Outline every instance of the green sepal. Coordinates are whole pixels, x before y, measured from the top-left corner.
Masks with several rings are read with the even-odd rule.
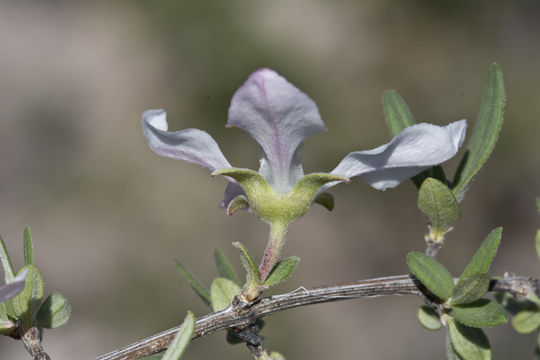
[[[491,360],[491,349],[487,338],[484,332],[480,329],[470,327],[459,324],[450,318],[447,322],[449,335],[453,349],[462,360]]]
[[[248,169],[231,167],[229,168],[217,169],[210,175],[214,176],[218,175],[227,176],[232,178],[239,182],[243,189],[248,195],[251,200],[251,193],[255,192],[272,190],[270,186],[262,176],[258,172]]]
[[[335,201],[333,195],[329,193],[324,192],[318,195],[317,195],[313,201],[313,202],[318,204],[324,207],[329,211],[333,210],[335,206]]]
[[[61,293],[53,293],[42,303],[37,314],[37,322],[39,327],[53,329],[63,326],[68,322],[71,312],[71,306],[67,299]]]
[[[444,236],[450,229],[453,224],[460,218],[461,214],[460,208],[452,192],[447,185],[433,178],[428,178],[422,184],[418,193],[417,205],[421,212],[425,215],[429,222],[431,227],[431,232],[430,237],[433,236],[432,240],[441,241]]]
[[[30,265],[28,264],[34,265],[34,254],[33,245],[32,241],[29,227],[25,227],[23,234],[23,239],[24,257],[24,261],[25,265]]]
[[[499,246],[502,234],[502,228],[500,227],[491,231],[486,238],[482,243],[470,262],[465,269],[459,279],[467,277],[475,273],[488,273],[491,264]]]
[[[210,292],[212,308],[215,312],[220,311],[228,307],[236,295],[237,295],[242,291],[239,285],[228,279],[224,278],[215,278],[211,285]]]
[[[439,316],[433,307],[427,306],[421,306],[417,312],[417,318],[421,326],[428,330],[434,331],[439,330],[442,326]]]
[[[392,137],[396,136],[399,132],[408,127],[415,124],[415,120],[406,103],[397,91],[391,89],[384,91],[382,99],[383,106],[386,123],[389,132]]]
[[[241,283],[235,270],[224,254],[220,249],[216,248],[214,252],[214,257],[217,268],[220,276],[228,279],[236,283],[237,283],[240,287]]]
[[[161,358],[161,360],[180,360],[182,355],[189,344],[193,334],[195,327],[196,319],[194,315],[191,311],[188,311],[186,316],[183,322],[170,345]]]
[[[442,300],[446,300],[451,296],[453,287],[454,286],[452,277],[446,268],[436,260],[420,252],[410,252],[407,256],[407,263],[410,270],[427,289]]]
[[[11,283],[13,280],[15,276],[13,267],[8,253],[7,248],[1,236],[0,237],[0,260],[2,263],[4,274],[5,283]]]
[[[26,269],[28,273],[25,280],[25,287],[23,291],[13,298],[10,301],[13,306],[13,310],[15,311],[15,317],[21,320],[25,328],[28,329],[34,325],[34,320],[40,307],[43,295],[43,283],[41,275],[38,269],[34,265],[28,264],[23,267],[19,272],[19,274]]]
[[[291,275],[300,260],[297,256],[294,256],[287,258],[280,261],[275,265],[262,285],[267,286],[272,286],[277,284],[283,281]]]
[[[230,217],[231,216],[239,210],[249,208],[249,202],[246,196],[242,195],[238,195],[231,201],[227,207],[227,213]]]
[[[466,326],[478,328],[485,327],[491,327],[501,325],[507,323],[507,316],[502,306],[496,302],[486,299],[481,299],[471,303],[452,306],[452,314],[455,319]]]
[[[180,272],[189,283],[198,296],[209,306],[211,305],[211,298],[210,293],[206,286],[201,282],[190,272],[188,268],[183,265],[179,260],[175,259],[174,261],[176,265]]]
[[[489,290],[490,278],[486,273],[476,273],[469,276],[459,279],[452,292],[452,296],[446,303],[451,306],[455,305],[471,303],[479,299]]]
[[[502,73],[497,65],[493,64],[489,72],[486,84],[479,113],[467,147],[467,150],[462,159],[453,181],[453,191],[459,203],[463,200],[468,185],[471,180],[480,169],[488,158],[494,148],[499,136],[503,120],[503,113],[505,101],[505,93]]]
[[[512,324],[515,330],[520,333],[525,334],[531,333],[539,329],[540,325],[540,309],[536,308],[521,311],[512,319]]]

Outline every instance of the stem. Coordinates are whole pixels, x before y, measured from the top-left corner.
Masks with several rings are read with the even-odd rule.
[[[264,283],[267,277],[279,259],[281,249],[285,241],[285,236],[287,229],[288,224],[280,222],[274,222],[270,224],[270,234],[268,243],[262,260],[259,268],[261,283]]]
[[[309,289],[301,288],[290,293],[268,297],[250,304],[242,303],[235,301],[227,308],[221,311],[203,316],[197,320],[192,339],[203,337],[211,333],[228,328],[250,326],[256,319],[291,308],[314,304],[358,298],[367,298],[390,295],[403,295],[407,294],[422,295],[421,284],[416,280],[407,275],[400,275],[373,279],[362,280],[346,284],[322,286]],[[170,344],[178,330],[178,326],[97,358],[95,360],[134,360],[164,351]],[[491,279],[489,291],[506,291],[517,297],[527,297],[529,291],[533,291],[537,296],[540,292],[540,281],[529,277],[506,275],[501,279]]]

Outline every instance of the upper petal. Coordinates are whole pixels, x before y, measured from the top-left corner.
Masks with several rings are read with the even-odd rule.
[[[199,165],[212,171],[222,168],[230,167],[229,163],[224,156],[214,139],[207,132],[197,129],[189,129],[173,132],[167,131],[168,127],[166,119],[166,111],[161,110],[148,110],[143,113],[142,120],[143,131],[150,147],[153,151],[162,156],[187,161]]]
[[[295,185],[291,180],[291,162],[298,147],[305,138],[326,130],[315,102],[280,75],[269,69],[260,69],[251,74],[245,83],[237,90],[232,99],[229,111],[227,126],[240,128],[248,132],[259,144],[263,151],[271,173],[267,179],[274,189],[279,192],[286,193]],[[295,165],[294,173],[298,171],[296,163]],[[292,177],[297,178],[296,173]]]
[[[358,176],[375,188],[381,190],[392,187],[434,165],[440,164],[454,156],[463,142],[466,129],[466,120],[461,120],[442,127],[425,123],[413,125],[401,131],[388,143],[372,150],[352,152],[348,154],[331,173],[348,178]]]

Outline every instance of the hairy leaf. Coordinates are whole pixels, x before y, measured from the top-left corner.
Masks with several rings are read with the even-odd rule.
[[[438,297],[446,301],[451,295],[453,287],[453,278],[443,265],[434,259],[420,252],[410,252],[407,256],[407,263],[410,270],[428,290]]]
[[[502,234],[502,228],[500,227],[491,231],[483,242],[462,274],[460,278],[464,278],[469,276],[475,273],[488,273],[491,264],[499,246]]]
[[[462,360],[491,360],[491,351],[489,342],[483,331],[480,329],[464,326],[456,322],[452,319],[449,319],[447,323],[449,335],[453,349]]]
[[[192,337],[195,327],[196,320],[194,314],[189,310],[183,322],[173,340],[163,355],[161,360],[179,360],[187,347]]]
[[[186,279],[197,294],[207,305],[211,306],[211,300],[210,293],[203,283],[198,280],[189,270],[189,269],[182,264],[179,260],[175,259],[175,264],[181,273]]]
[[[479,299],[488,291],[490,282],[490,277],[485,273],[476,273],[469,276],[462,278],[460,278],[453,290],[451,298],[449,300],[449,305],[456,305],[470,303],[475,301]]]
[[[214,256],[216,265],[220,276],[228,279],[240,285],[242,284],[239,279],[235,270],[222,251],[216,248],[214,252]]]
[[[34,254],[33,245],[32,241],[29,227],[25,227],[23,234],[24,259],[25,265],[29,264],[34,265]]]
[[[4,274],[5,279],[5,283],[9,283],[12,282],[15,276],[13,267],[6,247],[4,242],[1,236],[0,237],[0,260],[2,263]]]
[[[485,327],[491,327],[501,325],[507,322],[507,316],[502,306],[496,302],[486,299],[481,299],[471,303],[460,305],[456,305],[452,307],[452,313],[455,319],[466,326],[478,328]]]
[[[241,259],[243,266],[246,271],[247,275],[247,283],[255,286],[260,284],[260,275],[259,270],[256,265],[251,255],[245,247],[244,245],[239,242],[233,242],[233,246],[237,247],[240,251]]]
[[[463,200],[468,184],[483,165],[490,155],[497,141],[502,125],[505,100],[505,93],[502,73],[497,65],[493,64],[489,72],[486,84],[479,113],[469,141],[466,153],[463,157],[453,182],[454,186],[453,191],[459,203]]]
[[[271,286],[276,284],[284,280],[290,276],[294,270],[300,259],[295,256],[280,260],[273,268],[265,281],[263,285],[267,286]]]
[[[41,304],[37,316],[38,325],[41,327],[51,329],[57,328],[67,323],[70,317],[71,311],[71,306],[67,299],[61,293],[53,293]]]
[[[38,269],[34,265],[28,264],[23,267],[19,272],[20,273],[26,269],[28,272],[26,278],[26,284],[24,290],[12,299],[10,299],[17,317],[17,318],[21,319],[26,328],[33,326],[34,319],[40,307],[43,295],[43,283],[41,275]]]
[[[383,106],[387,127],[391,136],[392,137],[396,136],[400,131],[416,123],[406,103],[400,95],[394,90],[386,90],[383,94]]]
[[[513,326],[517,332],[525,334],[533,332],[537,330],[540,326],[540,309],[536,308],[532,309],[524,310],[520,312],[513,318],[512,322]]]
[[[432,232],[442,237],[460,217],[461,213],[459,206],[451,190],[443,183],[433,178],[429,178],[424,181],[419,190],[417,203],[418,207],[428,220],[431,226]]]
[[[418,309],[417,316],[418,320],[422,327],[428,330],[432,330],[433,331],[438,330],[443,326],[436,311],[432,307],[428,306],[422,306]]]
[[[227,308],[234,298],[234,297],[240,293],[241,289],[239,285],[228,279],[224,278],[216,278],[212,283],[210,291],[212,308],[215,311],[219,311]]]

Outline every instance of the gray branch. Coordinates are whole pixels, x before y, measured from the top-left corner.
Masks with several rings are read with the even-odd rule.
[[[307,305],[351,299],[369,298],[390,295],[424,295],[426,290],[415,278],[408,275],[400,275],[373,279],[362,280],[346,284],[322,286],[308,289],[302,287],[290,293],[263,298],[250,304],[241,302],[237,299],[227,308],[221,311],[205,315],[198,319],[192,339],[203,337],[211,333],[228,328],[235,328],[239,329],[247,327],[254,323],[256,319],[284,310]],[[170,344],[179,328],[175,327],[99,357],[95,360],[135,360],[164,351]],[[540,282],[536,279],[505,274],[504,278],[491,280],[490,291],[507,291],[520,298],[528,298],[530,290],[538,295],[540,288]]]

